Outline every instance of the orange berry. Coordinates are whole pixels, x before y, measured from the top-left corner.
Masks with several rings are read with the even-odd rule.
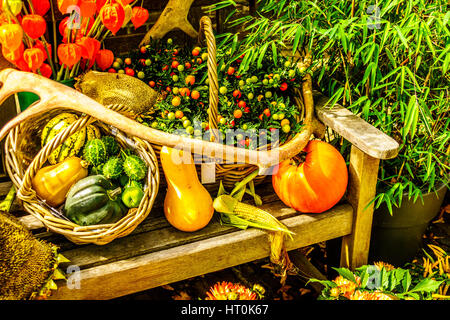
[[[184,114],[181,110],[177,110],[175,113],[175,118],[179,119],[183,118]]]
[[[181,98],[179,96],[175,96],[172,100],[172,105],[176,107],[180,105],[181,103]]]
[[[233,112],[234,117],[238,119],[242,117],[243,114],[241,110],[239,109],[234,110],[234,114]]]
[[[196,100],[200,97],[200,93],[197,91],[195,90],[191,92],[191,98],[195,100]]]

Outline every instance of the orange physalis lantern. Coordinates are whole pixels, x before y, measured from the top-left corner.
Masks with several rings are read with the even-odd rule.
[[[20,25],[16,24],[5,24],[0,26],[0,43],[11,51],[16,50],[22,44],[23,32],[22,28]]]
[[[93,17],[97,10],[96,0],[81,0],[79,4],[81,15],[84,18],[88,18]]]
[[[44,55],[43,51],[39,48],[29,48],[24,51],[23,56],[25,61],[30,69],[34,72],[41,67],[44,61]]]
[[[73,43],[69,43],[67,44],[60,44],[57,51],[58,57],[61,62],[66,65],[70,68],[71,67],[75,64],[80,61],[82,48],[78,45]]]
[[[99,13],[100,11],[106,3],[108,1],[106,0],[97,0],[96,2],[97,12]]]
[[[109,4],[105,4],[100,11],[100,17],[102,22],[108,30],[110,30],[114,36],[122,26],[125,18],[125,13],[123,8],[121,4],[117,3],[113,3]]]
[[[16,16],[21,12],[23,5],[23,4],[22,0],[5,0],[2,2],[8,2],[7,3],[7,4],[11,13],[15,16]],[[3,3],[3,5],[6,9],[6,5]]]
[[[133,7],[132,12],[131,22],[132,22],[135,28],[136,29],[143,25],[147,20],[149,18],[149,14],[148,10],[142,7]]]
[[[107,49],[102,49],[104,50],[99,50],[96,57],[96,61],[97,65],[100,69],[104,71],[112,65],[114,61],[114,55],[112,51]]]
[[[43,16],[48,12],[50,8],[50,4],[49,0],[32,0],[32,4],[36,14]]]
[[[78,0],[58,0],[57,2],[58,8],[62,14],[70,13],[67,11],[70,6],[76,6],[78,2]]]
[[[45,44],[39,40],[36,40],[36,42],[33,47],[38,48],[39,48],[43,51],[44,55],[44,61],[48,58],[47,54],[47,50],[51,60],[52,55],[52,48],[51,44],[46,42]]]
[[[20,59],[15,62],[15,64],[19,70],[29,72],[30,70],[26,61],[25,62],[23,55]]]
[[[18,48],[12,51],[7,48],[8,47],[2,46],[2,53],[4,58],[8,61],[14,64],[17,61],[22,58],[24,50],[24,46],[22,42]]]
[[[52,70],[49,64],[43,63],[41,67],[39,69],[40,74],[43,76],[47,78],[50,78],[52,74]]]
[[[93,38],[87,37],[82,37],[76,41],[76,45],[77,43],[81,48],[81,54],[82,58],[88,59],[91,60],[95,57],[101,45],[100,41],[97,40]]]
[[[30,38],[35,39],[36,39],[44,35],[47,27],[45,19],[41,16],[36,14],[28,14],[23,17],[22,22],[22,27],[25,32]]]

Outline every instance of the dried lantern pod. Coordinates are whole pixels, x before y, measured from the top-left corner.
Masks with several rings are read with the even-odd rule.
[[[21,43],[19,47],[20,48],[18,48],[14,50],[9,50],[6,46],[2,46],[2,53],[4,58],[8,61],[14,64],[20,59],[23,57],[24,47],[23,43]]]
[[[0,26],[0,43],[7,48],[12,51],[17,49],[18,48],[19,48],[22,43],[23,34],[23,30],[21,26],[17,24],[13,24],[11,23],[9,24],[5,24]]]
[[[50,4],[49,0],[32,0],[32,3],[35,13],[42,16],[45,16],[50,9]]]
[[[104,71],[112,65],[114,61],[114,55],[112,51],[107,49],[102,49],[104,50],[99,50],[96,57],[96,61],[97,65],[100,69]]]
[[[97,5],[95,0],[81,0],[79,4],[81,15],[84,18],[90,18],[94,16],[97,11]]]
[[[44,55],[43,51],[39,48],[29,48],[24,50],[23,57],[29,68],[34,72],[41,67],[44,61]]]
[[[58,0],[57,3],[58,8],[62,14],[65,14],[69,12],[67,11],[70,6],[76,6],[78,2],[78,0]]]
[[[28,14],[23,17],[22,22],[22,27],[25,32],[30,38],[35,39],[39,38],[44,35],[47,29],[47,27],[45,19],[41,16],[37,14]]]
[[[21,11],[23,6],[23,2],[20,0],[3,0],[3,8],[5,8],[9,7],[9,10],[13,15],[17,16]]]
[[[131,21],[136,29],[143,25],[148,19],[149,18],[149,14],[148,10],[142,7],[133,7],[132,12]]]
[[[82,37],[76,41],[76,45],[77,43],[81,48],[81,56],[86,59],[91,60],[95,58],[99,50],[101,45],[100,41],[90,37]]]
[[[45,77],[48,78],[50,78],[52,75],[53,71],[50,65],[46,63],[43,63],[39,69],[40,74]]]
[[[73,43],[70,43],[66,44],[60,44],[57,51],[59,60],[70,68],[75,64],[80,61],[82,48],[78,45]]]
[[[117,32],[122,27],[125,17],[125,13],[123,8],[121,4],[117,3],[111,3],[109,4],[105,4],[101,9],[99,14],[102,22],[107,29],[111,31],[114,36]]]

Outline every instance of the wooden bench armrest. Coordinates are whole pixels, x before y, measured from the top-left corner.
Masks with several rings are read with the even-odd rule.
[[[339,134],[363,152],[377,159],[386,159],[395,158],[398,153],[399,144],[392,138],[354,114],[349,110],[337,104],[330,106],[326,106],[328,98],[315,90],[314,95],[315,108],[316,114],[319,120]]]

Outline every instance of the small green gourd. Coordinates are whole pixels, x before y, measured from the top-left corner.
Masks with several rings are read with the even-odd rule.
[[[94,166],[98,166],[106,161],[107,157],[106,147],[102,140],[98,138],[97,138],[90,140],[85,146],[83,150],[83,158],[90,164]]]
[[[108,179],[114,179],[119,178],[123,171],[123,161],[121,158],[117,157],[111,157],[104,165],[102,171],[103,175]]]
[[[123,167],[124,171],[128,177],[132,180],[140,180],[144,179],[147,173],[147,167],[145,163],[141,158],[136,155],[125,155],[125,158],[123,163]]]
[[[103,142],[106,148],[106,152],[108,157],[115,156],[117,156],[120,151],[120,147],[116,140],[111,136],[103,136],[101,139]]]

